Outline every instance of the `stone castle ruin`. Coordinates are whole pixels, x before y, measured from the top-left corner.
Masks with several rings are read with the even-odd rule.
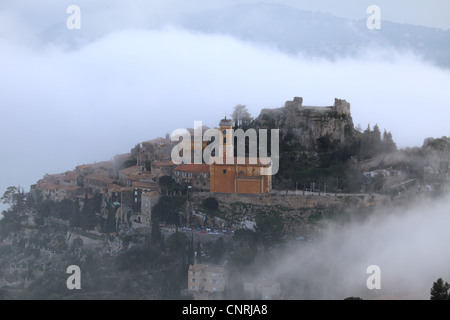
[[[321,107],[315,106],[303,106],[303,99],[300,97],[296,97],[291,101],[287,101],[284,107],[273,109],[263,109],[256,120],[259,127],[264,128],[280,128],[280,132],[281,136],[292,135],[305,149],[314,149],[318,139],[327,135],[332,143],[344,143],[349,134],[353,132],[354,126],[350,111],[350,104],[346,100],[336,99],[333,106],[325,106]]]

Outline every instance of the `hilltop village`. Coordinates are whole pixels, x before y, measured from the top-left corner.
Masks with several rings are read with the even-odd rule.
[[[107,215],[106,210],[108,204],[116,208],[115,218],[118,229],[121,222],[128,221],[131,226],[136,229],[150,229],[152,208],[157,204],[161,195],[184,195],[197,192],[251,194],[259,194],[268,193],[272,190],[271,175],[261,175],[260,169],[268,165],[246,163],[240,164],[236,161],[222,164],[214,163],[210,165],[204,163],[200,164],[190,163],[175,164],[171,159],[171,153],[175,143],[167,137],[145,141],[139,144],[128,153],[115,156],[111,161],[105,161],[77,166],[74,170],[58,174],[47,174],[35,184],[30,187],[32,197],[40,201],[44,199],[59,202],[66,200],[78,201],[82,207],[85,199],[92,199],[96,195],[101,196],[100,214]],[[220,133],[225,136],[225,131],[232,129],[232,120],[223,119],[220,123]]]
[[[152,209],[162,196],[208,193],[210,197],[215,195],[223,198],[223,194],[241,194],[241,198],[253,194],[272,195],[274,199],[280,194],[329,196],[341,194],[371,196],[372,200],[377,195],[405,195],[407,191],[431,191],[437,189],[449,179],[449,160],[445,149],[433,148],[436,143],[448,143],[448,140],[426,139],[423,148],[430,149],[426,159],[416,157],[414,164],[404,153],[397,152],[392,136],[385,132],[382,140],[378,127],[369,128],[363,133],[354,128],[350,112],[350,104],[344,100],[336,99],[335,104],[329,107],[313,107],[303,106],[303,99],[296,97],[278,109],[263,109],[259,117],[252,122],[254,128],[280,128],[282,137],[282,167],[277,177],[261,175],[262,164],[210,164],[174,164],[170,156],[176,143],[168,136],[138,143],[129,153],[114,156],[112,160],[77,166],[74,170],[56,174],[47,174],[29,189],[35,199],[59,202],[65,199],[78,201],[81,207],[86,198],[90,199],[97,195],[101,196],[100,214],[106,216],[107,205],[115,207],[115,220],[118,227],[126,221],[135,228],[150,228]],[[218,126],[224,140],[226,130],[233,129],[233,120],[222,119]],[[363,135],[359,142],[359,151],[351,152],[354,135]],[[327,159],[328,155],[343,156],[344,161]],[[355,188],[349,180],[349,174],[360,182]],[[341,163],[345,165],[347,172],[331,172],[342,170]],[[364,140],[364,133],[369,136],[368,142]],[[209,128],[203,127],[203,132]]]
[[[332,106],[319,107],[303,106],[303,98],[296,97],[279,109],[263,109],[256,119],[221,119],[217,124],[224,144],[231,129],[280,129],[280,171],[274,176],[260,174],[267,165],[246,161],[229,163],[187,163],[175,164],[170,156],[176,144],[169,135],[139,143],[127,153],[114,156],[111,160],[81,165],[63,173],[47,174],[30,187],[29,194],[12,186],[1,199],[12,205],[0,222],[0,264],[5,271],[0,274],[0,286],[9,289],[2,294],[23,297],[20,290],[31,289],[25,296],[49,295],[54,282],[62,280],[61,271],[69,264],[81,264],[92,284],[86,294],[104,298],[116,298],[119,293],[151,299],[188,297],[199,299],[218,299],[226,297],[258,299],[297,298],[299,293],[288,288],[289,279],[258,279],[252,266],[264,265],[273,250],[282,250],[280,245],[315,242],[324,231],[326,221],[367,216],[376,208],[394,203],[408,203],[415,198],[437,196],[444,191],[450,180],[450,138],[426,139],[422,147],[398,150],[390,132],[368,125],[367,129],[355,128],[347,101],[336,99]],[[98,268],[108,271],[109,277],[126,278],[126,282],[118,282],[122,287],[104,287],[103,274],[98,274]],[[55,297],[65,297],[72,294],[62,290]],[[138,274],[141,281],[133,280]]]

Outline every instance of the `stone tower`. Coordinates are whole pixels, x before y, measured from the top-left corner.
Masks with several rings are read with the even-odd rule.
[[[233,130],[232,120],[225,117],[226,118],[221,120],[219,125],[220,127],[221,141],[223,148],[223,154],[224,160],[227,156],[229,157],[233,157],[234,155],[233,140]]]

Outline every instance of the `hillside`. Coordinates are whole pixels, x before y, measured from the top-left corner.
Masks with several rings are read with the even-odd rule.
[[[184,18],[180,25],[189,29],[212,34],[224,34],[262,45],[275,47],[282,51],[292,54],[304,54],[308,56],[319,57],[334,59],[345,56],[356,56],[362,49],[381,48],[393,48],[400,51],[411,51],[434,63],[446,68],[450,67],[450,59],[447,53],[450,48],[450,30],[445,31],[438,29],[419,26],[395,23],[383,20],[381,30],[369,30],[366,25],[366,20],[354,20],[337,17],[327,13],[305,11],[278,4],[259,3],[255,4],[242,4],[198,13]]]

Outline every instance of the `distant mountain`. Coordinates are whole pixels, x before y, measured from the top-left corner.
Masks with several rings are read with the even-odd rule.
[[[185,28],[202,32],[209,33],[230,35],[239,39],[265,45],[273,46],[284,52],[292,54],[302,53],[306,55],[324,57],[332,59],[343,56],[352,56],[358,53],[361,49],[369,47],[392,47],[401,51],[410,50],[422,56],[429,61],[446,68],[450,67],[450,30],[445,31],[440,29],[382,21],[381,30],[369,30],[366,25],[366,20],[354,20],[337,17],[327,13],[305,11],[292,8],[288,6],[273,4],[257,3],[259,4],[243,4],[192,14],[183,18],[180,24]]]

